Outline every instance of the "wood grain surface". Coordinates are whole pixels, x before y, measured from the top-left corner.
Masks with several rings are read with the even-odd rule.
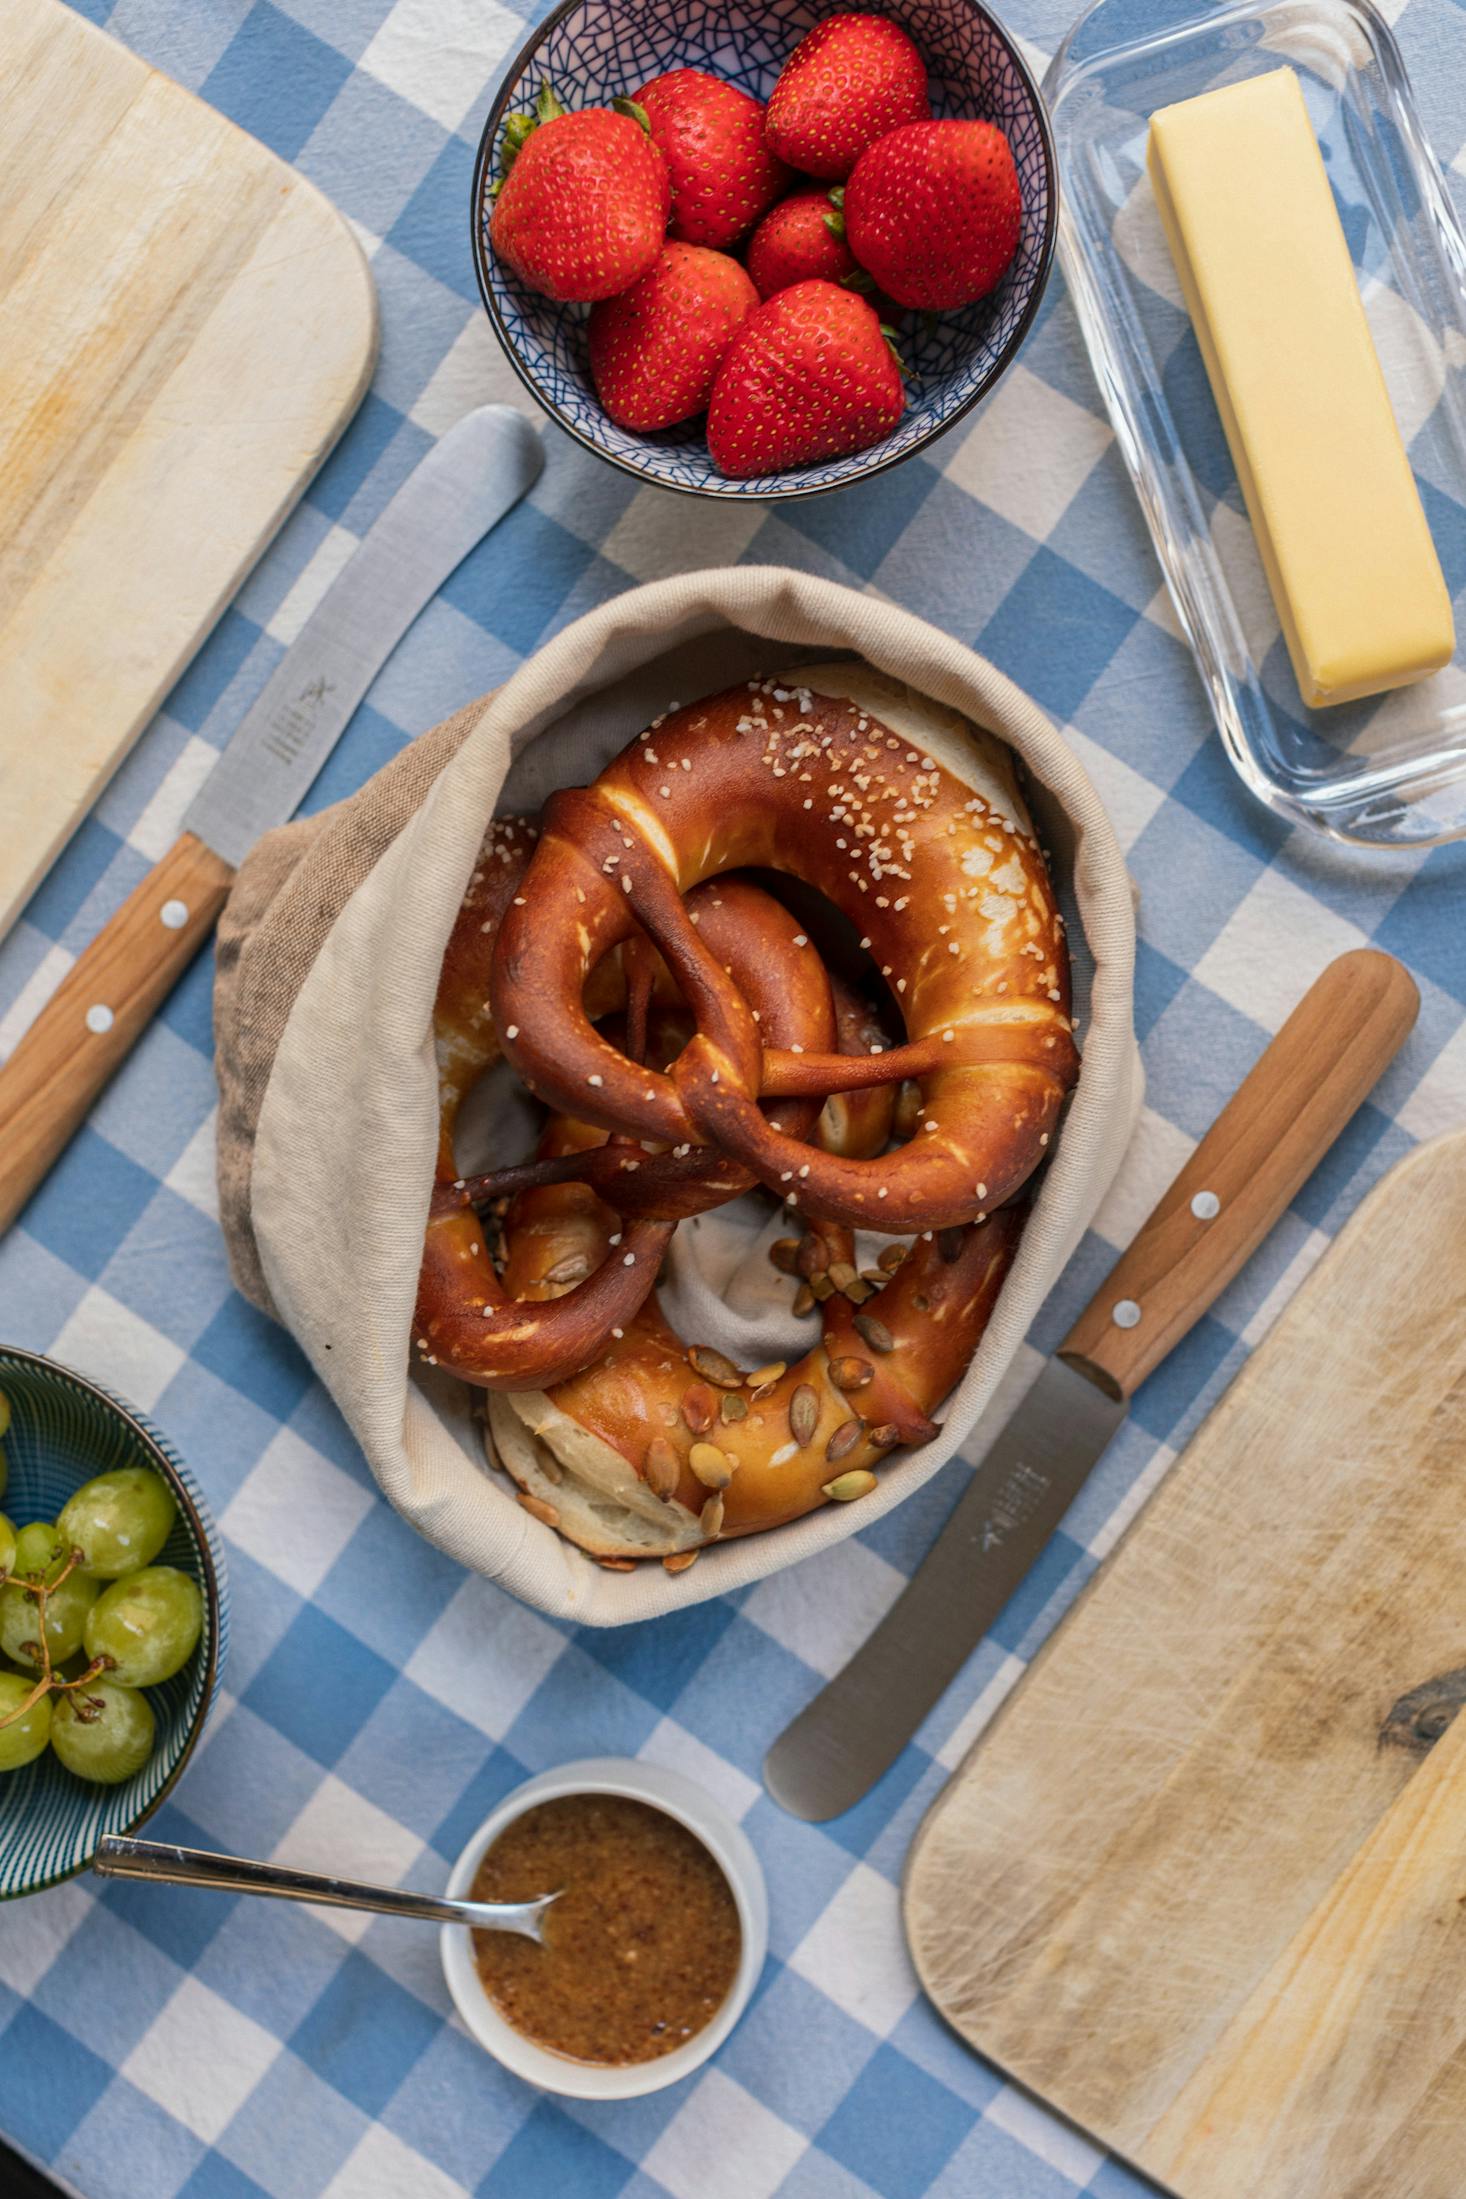
[[[1466,2180],[1466,1720],[1451,1724],[1466,1678],[1466,1132],[1415,1150],[1378,1185],[1307,1280],[928,1815],[911,1853],[904,1906],[912,1950],[927,1991],[968,2042],[1183,2199],[1460,2199]]]
[[[1246,1262],[1357,1110],[1410,1031],[1419,1011],[1418,987],[1404,966],[1390,955],[1366,947],[1341,954],[1320,974],[1180,1171],[1058,1349],[1059,1353],[1115,1397],[1128,1397],[1157,1366]],[[1129,1304],[1133,1326],[1115,1321],[1116,1304]]]
[[[184,833],[72,966],[41,1016],[16,1045],[0,1077],[0,1234],[6,1229],[80,1125],[98,1092],[123,1060],[213,928],[232,885],[233,871],[198,838]]]
[[[0,936],[289,510],[360,399],[375,355],[376,315],[370,271],[348,227],[317,191],[253,139],[56,0],[6,0],[0,11],[0,138],[6,153],[0,217]]]

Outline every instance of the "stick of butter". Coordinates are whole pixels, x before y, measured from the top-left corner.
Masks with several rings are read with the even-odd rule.
[[[1372,340],[1324,165],[1295,72],[1282,68],[1155,112],[1150,123],[1147,167],[1303,698],[1311,706],[1343,702],[1409,683],[1446,665],[1455,650],[1451,603]]]

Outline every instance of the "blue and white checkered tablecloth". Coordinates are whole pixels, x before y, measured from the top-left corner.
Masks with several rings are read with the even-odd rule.
[[[1139,1398],[1129,1426],[1015,1605],[875,1794],[827,1828],[792,1822],[762,1793],[764,1747],[891,1601],[961,1490],[961,1468],[822,1561],[654,1626],[599,1633],[553,1624],[453,1566],[394,1517],[294,1346],[231,1292],[213,1210],[209,960],[197,964],[0,1252],[0,1334],[97,1373],[158,1417],[193,1462],[221,1520],[233,1579],[233,1651],[210,1735],[156,1829],[167,1837],[431,1888],[494,1800],[529,1773],[583,1752],[623,1751],[686,1767],[740,1816],[769,1873],[772,1952],[757,2002],[711,2067],[641,2104],[558,2105],[498,2071],[450,2016],[431,1930],[205,1895],[77,1882],[0,1911],[0,2131],[88,2199],[452,2199],[613,2199],[1065,2199],[1145,2188],[962,2049],[920,1997],[898,1930],[898,1880],[911,1833],[948,1771],[1365,1187],[1416,1140],[1466,1120],[1466,854],[1354,861],[1286,832],[1247,799],[1221,755],[1057,280],[1021,359],[971,426],[872,485],[794,508],[707,507],[637,488],[552,433],[539,489],[461,568],[385,670],[314,792],[319,805],[354,787],[411,735],[501,679],[557,627],[636,580],[741,559],[799,565],[892,596],[990,654],[1064,726],[1108,801],[1142,893],[1137,1005],[1150,1093],[1135,1151],[1033,1340],[1049,1347],[1305,984],[1335,952],[1371,940],[1406,960],[1424,995],[1417,1034],[1262,1252]],[[375,386],[331,461],[0,951],[0,1052],[12,1043],[82,945],[171,840],[188,796],[354,542],[437,435],[471,404],[514,393],[475,298],[465,220],[476,129],[491,87],[540,0],[87,0],[86,12],[266,140],[345,209],[373,260],[385,327]],[[1451,0],[1413,0],[1393,13],[1440,156],[1462,176],[1466,16]],[[1010,0],[1008,14],[1040,55],[1058,43],[1073,0]],[[1439,531],[1449,565],[1466,562],[1466,511]]]

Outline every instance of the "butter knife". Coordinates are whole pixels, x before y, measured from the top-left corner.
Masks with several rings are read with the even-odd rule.
[[[1355,1112],[1414,1024],[1420,997],[1408,972],[1386,953],[1363,949],[1341,955],[1323,972],[1260,1057],[990,1447],[929,1554],[866,1642],[774,1742],[764,1762],[764,1781],[775,1800],[799,1818],[820,1822],[853,1807],[888,1769],[1027,1575],[1123,1420],[1135,1390],[1187,1333],[1255,1250]]]
[[[449,428],[396,493],[330,586],[235,731],[185,814],[179,838],[90,943],[0,1070],[0,1232],[8,1228],[212,930],[242,859],[261,834],[293,816],[383,664],[414,620],[461,561],[534,484],[544,463],[540,438],[522,415],[506,405],[477,408]]]

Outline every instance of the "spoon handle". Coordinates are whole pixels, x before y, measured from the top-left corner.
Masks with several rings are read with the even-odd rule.
[[[105,1836],[91,1865],[98,1874],[268,1896],[396,1916],[457,1923],[469,1922],[538,1936],[537,1922],[544,1903],[472,1903],[396,1888],[375,1886],[255,1860],[132,1838]]]

